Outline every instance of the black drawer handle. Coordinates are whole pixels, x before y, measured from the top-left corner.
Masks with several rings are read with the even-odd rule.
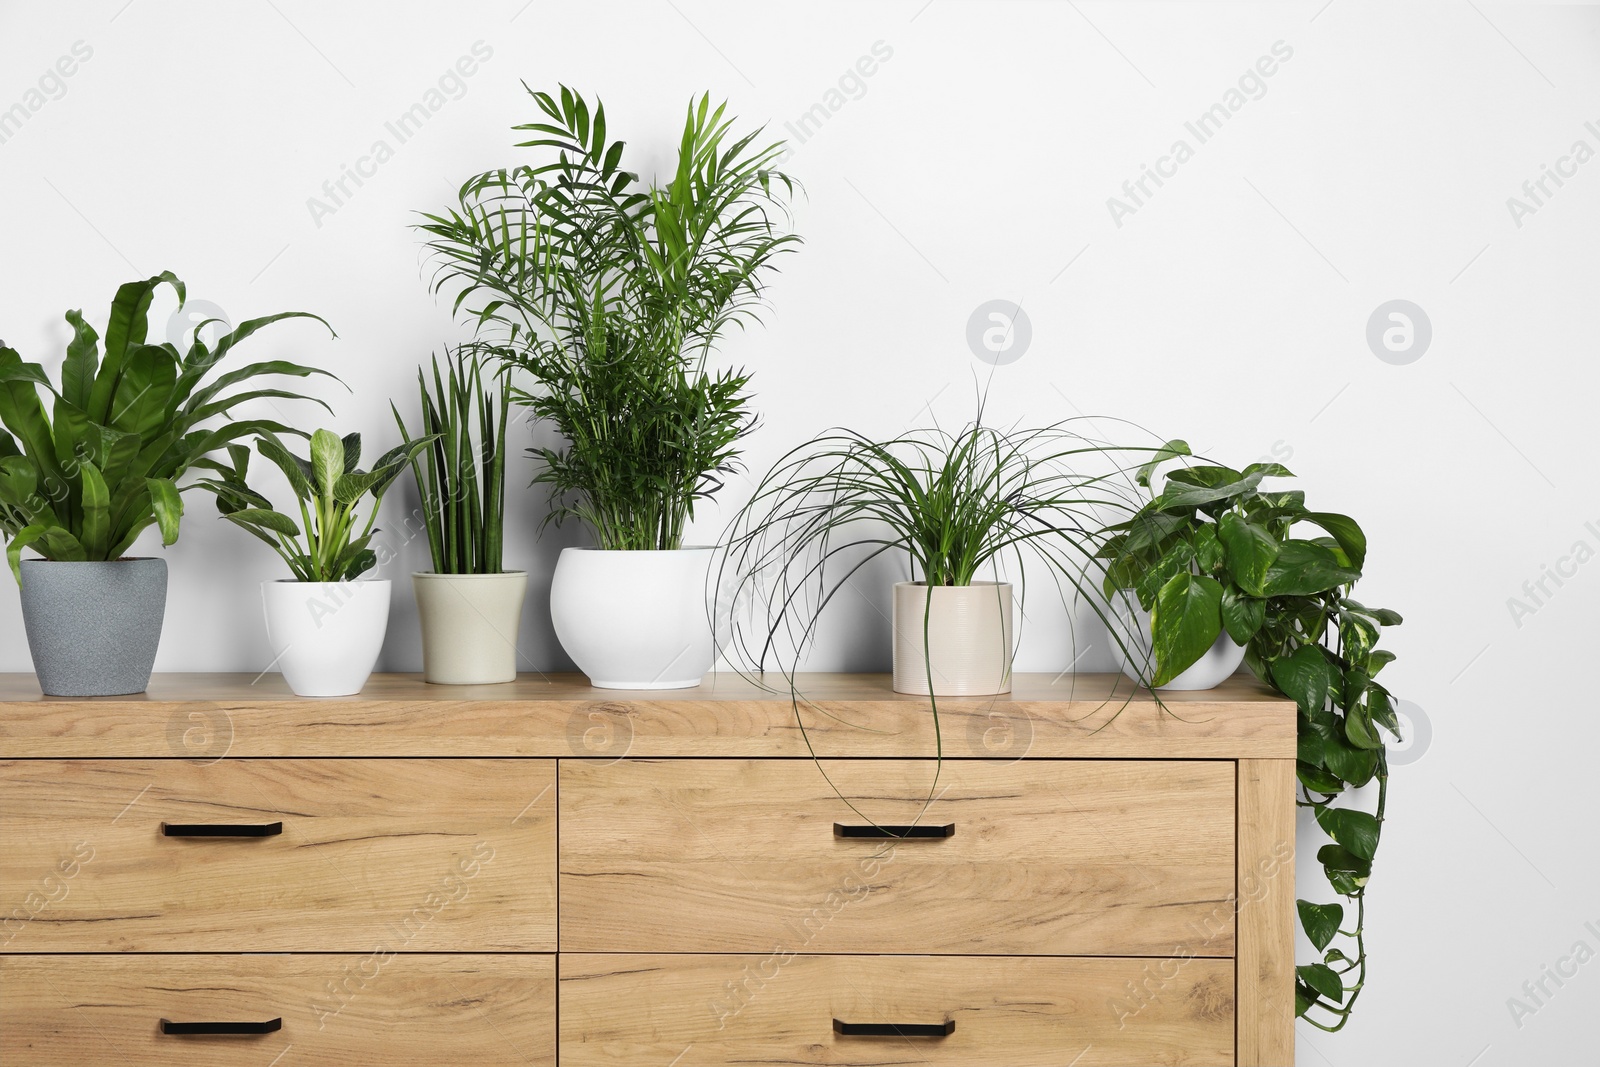
[[[282,1017],[260,1022],[174,1022],[164,1018],[160,1020],[161,1032],[166,1035],[262,1035],[277,1032],[282,1028]]]
[[[208,837],[259,838],[280,835],[284,826],[280,821],[266,824],[175,824],[163,822],[161,826],[164,835],[170,837]]]
[[[948,1020],[942,1023],[934,1024],[847,1023],[836,1018],[832,1020],[834,1033],[844,1036],[913,1037],[946,1037],[953,1033],[956,1025],[954,1020]]]
[[[840,838],[869,839],[885,840],[890,839],[940,839],[954,837],[955,823],[936,825],[875,825],[857,826],[834,823],[834,836]]]

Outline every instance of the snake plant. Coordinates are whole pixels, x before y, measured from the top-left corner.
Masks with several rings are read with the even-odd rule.
[[[423,370],[418,369],[422,434],[433,439],[431,446],[414,457],[411,464],[419,490],[434,572],[441,574],[501,574],[505,496],[505,452],[510,394],[505,388],[486,389],[483,382],[484,360],[479,353],[464,354],[459,347],[453,355],[447,353],[447,372],[442,374],[438,358],[433,361],[432,389]],[[405,442],[415,441],[396,407],[390,406]]]
[[[266,325],[288,318],[309,318],[328,326],[319,316],[292,311],[245,321],[208,347],[197,324],[187,351],[181,354],[172,343],[148,344],[148,312],[157,288],[167,284],[184,303],[185,285],[169,271],[119,287],[101,337],[77,309],[64,313],[73,330],[57,385],[38,363],[25,362],[17,352],[0,344],[0,533],[8,541],[7,560],[20,583],[20,553],[28,547],[50,560],[103,561],[120,559],[145,529],[158,525],[164,547],[175,543],[184,509],[178,481],[192,468],[214,466],[210,454],[235,441],[262,433],[295,433],[272,419],[244,419],[206,427],[247,401],[263,398],[313,399],[282,388],[250,388],[255,379],[276,376],[305,377],[328,372],[281,360],[258,362],[212,378],[211,372],[234,348]]]

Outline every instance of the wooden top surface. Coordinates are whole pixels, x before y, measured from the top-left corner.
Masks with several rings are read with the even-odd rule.
[[[889,674],[798,674],[799,711],[783,676],[716,673],[698,688],[657,691],[601,690],[573,674],[524,674],[512,683],[478,686],[431,686],[414,674],[375,674],[360,695],[336,698],[297,698],[277,674],[157,674],[144,695],[91,698],[45,698],[32,674],[0,674],[0,758],[352,756],[525,756],[598,758],[696,756],[797,757],[819,756],[932,757],[942,739],[944,756],[954,758],[1294,758],[1296,726],[1294,704],[1242,673],[1212,691],[1162,693],[1163,706],[1117,674],[1018,674],[1009,696],[938,699],[894,693]]]

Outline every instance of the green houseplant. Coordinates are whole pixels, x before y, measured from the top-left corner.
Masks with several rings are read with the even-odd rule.
[[[1349,1017],[1366,978],[1365,895],[1385,816],[1388,776],[1384,731],[1400,736],[1394,698],[1376,676],[1395,656],[1378,647],[1384,628],[1401,623],[1399,614],[1350,599],[1365,562],[1368,541],[1360,526],[1347,515],[1307,510],[1303,491],[1263,491],[1263,479],[1293,477],[1276,463],[1252,464],[1241,471],[1205,462],[1169,471],[1159,492],[1151,484],[1159,467],[1192,454],[1184,441],[1172,441],[1137,472],[1151,498],[1130,518],[1107,529],[1098,555],[1106,564],[1105,595],[1134,595],[1148,612],[1156,686],[1181,675],[1224,634],[1245,647],[1244,661],[1257,677],[1297,703],[1301,801],[1331,839],[1317,854],[1333,892],[1353,906],[1354,920],[1346,930],[1346,905],[1298,901],[1300,924],[1322,958],[1297,968],[1296,1011],[1315,1027],[1337,1031]],[[1361,810],[1347,794],[1376,781],[1374,810]],[[1316,537],[1294,536],[1306,526],[1319,528]]]
[[[528,384],[513,399],[558,430],[565,443],[532,451],[541,464],[534,481],[550,489],[550,521],[581,520],[603,550],[566,549],[552,585],[552,619],[564,648],[597,685],[631,688],[696,685],[713,660],[711,634],[700,632],[708,550],[683,547],[684,532],[697,502],[714,493],[739,456],[738,442],[754,428],[745,372],[710,368],[709,354],[729,328],[755,321],[775,259],[800,240],[783,230],[793,183],[776,169],[783,143],[759,144],[760,129],[736,135],[724,107],[704,96],[689,106],[673,173],[662,183],[646,182],[622,166],[625,143],[610,138],[606,110],[563,85],[556,95],[528,90],[542,117],[517,129],[539,156],[536,163],[479,174],[462,186],[458,206],[421,223],[436,265],[435,292],[454,291],[454,306],[474,321],[479,339]]]
[[[269,499],[248,484],[250,451],[240,444],[228,447],[231,463],[216,463],[217,476],[200,483],[215,494],[220,514],[272,547],[291,570],[292,579],[262,583],[269,642],[287,683],[300,696],[350,695],[359,692],[373,668],[386,632],[390,594],[389,581],[361,579],[378,561],[374,525],[383,496],[415,454],[433,442],[432,436],[408,442],[381,455],[369,471],[360,471],[361,437],[353,433],[342,437],[320,428],[310,436],[309,459],[294,454],[270,431],[257,437],[256,450],[283,473],[297,502],[300,521],[273,507]],[[371,498],[364,523],[359,512],[366,499]]]
[[[75,309],[64,315],[73,330],[57,385],[39,364],[26,362],[11,348],[0,347],[0,531],[6,537],[8,562],[22,587],[25,624],[41,685],[48,694],[82,696],[141,692],[147,685],[164,614],[167,569],[164,560],[124,558],[142,532],[155,525],[165,547],[177,541],[183,510],[180,481],[190,469],[211,467],[215,450],[257,432],[293,432],[273,420],[245,419],[215,425],[240,405],[259,398],[310,399],[281,387],[253,387],[259,379],[328,373],[283,360],[259,362],[213,376],[214,369],[241,343],[268,324],[291,318],[323,319],[298,311],[245,321],[208,347],[197,326],[185,353],[169,343],[147,344],[149,310],[157,289],[168,285],[183,305],[186,287],[170,272],[119,286],[102,335]],[[22,560],[24,549],[36,551],[44,560]]]
[[[411,466],[421,498],[421,509],[433,570],[412,574],[421,624],[425,680],[443,684],[480,684],[512,681],[516,676],[517,638],[527,581],[526,571],[502,570],[505,496],[505,454],[509,393],[491,381],[486,387],[483,353],[458,349],[447,357],[445,371],[434,358],[431,380],[419,369],[421,436],[433,439],[430,446],[412,455]],[[405,442],[415,441],[396,407],[390,406]]]
[[[1005,574],[1023,575],[1028,564],[1041,565],[1061,592],[1086,591],[1082,561],[1095,550],[1089,535],[1102,508],[1122,505],[1113,471],[1082,475],[1077,468],[1101,461],[1108,449],[1079,436],[1070,421],[1032,429],[998,429],[978,419],[953,432],[931,427],[882,440],[849,430],[833,431],[788,453],[775,464],[729,529],[719,583],[726,587],[725,602],[754,607],[747,620],[741,607],[730,620],[730,651],[758,671],[774,661],[789,677],[815,633],[824,608],[872,561],[886,554],[909,563],[912,581],[896,584],[893,597],[894,686],[897,691],[945,696],[1009,692],[1012,655],[1012,591]]]

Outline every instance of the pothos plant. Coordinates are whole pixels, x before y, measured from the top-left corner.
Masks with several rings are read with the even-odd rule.
[[[1264,479],[1293,477],[1278,463],[1257,463],[1240,470],[1205,462],[1171,468],[1158,491],[1152,481],[1163,464],[1192,455],[1187,443],[1172,440],[1138,470],[1137,480],[1152,496],[1129,520],[1110,527],[1098,555],[1105,563],[1104,591],[1108,597],[1135,596],[1150,616],[1155,686],[1171,680],[1198,660],[1224,633],[1246,647],[1245,662],[1254,675],[1297,703],[1299,805],[1311,809],[1319,826],[1332,840],[1316,853],[1332,890],[1348,904],[1296,901],[1301,925],[1321,959],[1297,967],[1296,1014],[1322,1030],[1339,1031],[1349,1018],[1366,979],[1365,894],[1385,817],[1388,771],[1382,730],[1400,738],[1394,699],[1376,677],[1395,655],[1377,647],[1384,628],[1401,623],[1399,614],[1350,599],[1368,553],[1365,533],[1350,516],[1307,510],[1303,491],[1263,491]],[[1349,792],[1377,782],[1374,810],[1359,808]],[[1310,526],[1318,531],[1312,536],[1296,536]]]

